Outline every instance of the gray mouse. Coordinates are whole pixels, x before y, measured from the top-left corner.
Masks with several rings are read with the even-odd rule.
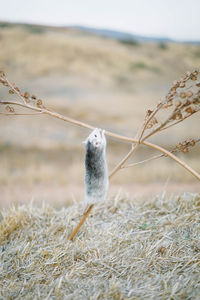
[[[96,128],[92,132],[88,137],[85,142],[86,155],[85,156],[85,201],[87,205],[92,205],[104,201],[107,193],[109,183],[108,176],[108,172],[106,158],[106,139],[104,134],[104,130]]]

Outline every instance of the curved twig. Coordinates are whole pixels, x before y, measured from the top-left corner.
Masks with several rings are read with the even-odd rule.
[[[173,100],[176,93],[176,89],[180,82],[174,84],[163,101],[158,104],[154,110],[148,110],[143,124],[137,138],[131,138],[114,133],[109,131],[105,131],[106,135],[132,144],[132,148],[128,153],[118,164],[111,172],[109,178],[110,178],[120,169],[131,166],[158,158],[164,156],[170,157],[178,163],[199,180],[200,180],[200,175],[193,169],[173,154],[174,151],[169,151],[165,149],[160,146],[147,142],[145,140],[157,132],[168,128],[184,120],[184,117],[182,120],[173,122],[173,124],[166,126],[173,118],[173,114],[181,110],[184,104],[180,107],[174,110],[170,116],[161,124],[157,128],[153,129],[150,133],[143,137],[145,130],[159,110],[166,104]],[[28,101],[30,101],[29,94],[25,93],[24,95],[20,93],[20,90],[10,83],[3,72],[1,72],[2,82],[5,86],[9,86],[11,89],[11,93],[15,93],[19,97],[21,101],[20,102],[10,101],[0,101],[0,104],[5,105],[17,105],[30,110],[36,111],[36,113],[28,114],[24,113],[17,113],[13,111],[9,113],[0,113],[6,115],[23,115],[46,114],[51,116],[76,125],[89,129],[93,130],[95,127],[85,123],[62,115],[51,110],[43,106],[41,99],[36,102],[30,102],[34,105],[31,105]],[[139,144],[145,145],[161,152],[162,154],[158,155],[146,160],[133,164],[127,166],[123,166],[126,162],[133,154],[138,148]],[[92,209],[94,205],[90,205],[86,212],[84,214],[81,220],[69,237],[71,241],[85,221]],[[185,82],[192,78],[192,80],[196,80],[199,71],[194,71],[193,73],[189,73],[183,80]]]
[[[72,123],[78,126],[86,128],[93,130],[95,127],[83,122],[78,121],[74,119],[64,116],[58,113],[52,111],[46,108],[42,108],[34,107],[29,105],[25,105],[21,103],[10,101],[0,101],[0,104],[6,104],[17,105],[41,112],[41,113],[49,115],[67,122]],[[200,180],[200,174],[199,174],[185,163],[170,152],[160,146],[141,140],[140,143],[157,150],[165,154],[173,159],[183,167],[187,170],[199,180]],[[105,135],[118,139],[122,141],[133,143],[138,143],[138,139],[128,137],[117,134],[109,131],[105,131]]]

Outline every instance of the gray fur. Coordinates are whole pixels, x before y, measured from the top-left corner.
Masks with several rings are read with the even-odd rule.
[[[87,204],[94,204],[105,200],[106,195],[108,188],[108,175],[106,159],[106,141],[104,131],[96,128],[88,137],[85,142],[86,146],[85,167],[85,200]]]

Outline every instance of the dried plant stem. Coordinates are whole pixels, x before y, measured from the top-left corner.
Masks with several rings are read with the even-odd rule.
[[[82,218],[76,227],[70,235],[69,239],[72,240],[73,238],[79,230],[82,225],[83,225],[90,213],[94,205],[93,203],[92,205],[90,205],[86,212],[84,214]]]
[[[162,131],[171,127],[181,122],[191,116],[193,114],[190,114],[184,117],[184,118],[177,121],[173,123],[168,125],[169,126],[165,126],[165,127],[160,129],[160,131]]]
[[[194,93],[190,90],[186,93],[183,88],[187,90],[194,87],[200,87],[199,82],[194,83],[188,87],[186,87],[186,82],[190,80],[196,81],[200,71],[196,70],[193,72],[187,72],[186,76],[182,77],[180,81],[175,81],[163,101],[159,102],[154,110],[148,110],[141,128],[135,138],[131,138],[106,131],[105,134],[119,140],[131,143],[131,149],[127,154],[117,165],[111,172],[109,178],[111,179],[117,171],[123,168],[129,167],[165,156],[170,157],[177,162],[200,181],[200,175],[188,165],[173,154],[174,152],[179,151],[188,152],[188,147],[195,145],[196,141],[194,140],[188,142],[180,143],[174,150],[170,151],[157,145],[145,141],[157,132],[159,132],[173,126],[181,122],[194,113],[200,110],[199,104],[200,90]],[[10,88],[9,93],[12,94],[16,94],[20,100],[19,102],[13,101],[0,101],[0,104],[4,105],[8,105],[6,113],[0,113],[8,116],[15,115],[23,115],[46,114],[51,116],[76,125],[93,130],[95,128],[90,125],[62,115],[53,111],[52,111],[44,106],[41,99],[37,99],[34,95],[30,98],[29,92],[21,93],[19,88],[9,82],[4,72],[0,71],[0,82],[5,86]],[[135,152],[140,144],[143,144],[161,152],[162,154],[153,157],[134,164],[124,165]],[[144,136],[145,130],[153,127],[158,122],[155,116],[161,108],[167,108],[174,105],[175,107],[173,112],[159,125]],[[72,240],[89,215],[94,205],[92,204],[87,209],[79,223],[69,237]],[[27,113],[18,113],[9,105],[18,106],[35,111],[36,112],[31,114]],[[187,101],[181,103],[179,99],[175,104],[174,100],[179,96]],[[195,108],[189,106],[191,103],[196,104]],[[196,97],[192,102],[192,96]],[[189,115],[184,116],[186,111]]]
[[[175,113],[180,113],[182,109],[183,109],[185,105],[183,103],[181,106],[174,111],[172,112],[170,116],[168,116],[168,118],[156,128],[154,129],[148,134],[143,138],[143,141],[147,139],[156,133],[156,132],[161,131],[162,131],[175,125],[183,121],[187,118],[191,116],[194,113],[191,113],[184,117],[176,121],[171,124],[170,124],[167,126],[166,126],[172,118]],[[195,112],[199,111],[199,109],[195,111]],[[159,109],[163,106],[162,104]]]
[[[13,115],[17,116],[15,115],[20,116],[24,116],[29,115],[27,116],[36,115],[40,115],[41,113],[42,112],[32,113],[18,113],[12,112],[14,113],[0,113],[0,115],[13,116]]]
[[[184,162],[174,155],[174,154],[167,150],[157,145],[153,144],[143,141],[143,144],[149,146],[151,145],[151,147],[165,154],[173,159],[178,163],[184,168],[187,170],[193,175],[200,181],[200,174],[193,169]]]
[[[111,172],[109,176],[109,179],[111,179],[117,171],[121,169],[129,158],[135,153],[139,145],[144,132],[146,127],[148,123],[149,122],[144,122],[144,123],[141,128],[142,129],[138,131],[140,132],[136,134],[136,138],[138,134],[139,135],[139,139],[138,137],[137,141],[135,145],[132,144],[131,150],[128,153],[117,165]],[[147,120],[150,121],[150,118]]]
[[[109,179],[111,179],[118,170],[122,168],[125,163],[133,154],[137,149],[137,148],[139,144],[138,141],[136,144],[128,153],[119,163],[111,172],[109,176]]]
[[[158,128],[142,139],[145,130],[147,125],[156,113],[157,113],[158,109],[157,107],[151,114],[149,118],[145,121],[143,125],[138,139],[134,138],[131,138],[113,133],[105,130],[105,134],[107,135],[123,141],[130,142],[131,144],[135,143],[136,144],[120,162],[114,169],[111,173],[109,177],[112,178],[117,171],[123,167],[125,163],[136,150],[140,143],[157,150],[170,157],[173,159],[188,171],[200,181],[200,174],[199,174],[184,162],[178,158],[173,154],[165,149],[157,145],[146,142],[145,139],[146,139],[153,134],[163,128],[166,123],[165,122]],[[36,113],[46,114],[62,120],[76,125],[82,127],[90,129],[94,129],[94,127],[90,125],[62,115],[48,109],[44,107],[40,108],[41,107],[32,106],[27,103],[23,103],[10,101],[0,101],[0,104],[16,105],[33,110],[38,112]],[[94,205],[90,205],[88,209],[84,214],[82,218],[71,234],[69,239],[72,240],[89,215]]]
[[[126,165],[122,166],[122,169],[125,168],[133,167],[134,166],[145,163],[150,161],[155,160],[157,159],[166,156],[163,154],[158,154],[160,155],[156,155],[147,159],[133,163]]]
[[[126,168],[132,167],[137,165],[145,163],[150,161],[155,160],[162,157],[167,157],[167,155],[163,154],[160,154],[153,156],[144,160],[133,163],[127,165],[123,165],[121,168],[121,169]],[[176,147],[175,149],[171,150],[171,153],[174,153],[180,151],[182,150],[178,150]],[[196,139],[195,142],[196,145],[199,141],[200,143],[200,139]]]
[[[20,93],[12,83],[11,85],[11,82],[6,78],[7,83],[12,90],[14,90],[14,91],[26,106],[26,102],[24,98],[25,97],[22,97]]]
[[[45,108],[40,108],[31,106],[27,104],[23,104],[18,102],[8,101],[0,101],[0,104],[8,104],[21,106],[26,108],[40,112],[40,113],[49,115],[62,120],[76,125],[82,127],[87,128],[92,130],[96,127],[90,125],[62,115]],[[147,142],[143,140],[140,141],[140,143],[157,150],[165,154],[173,159],[187,170],[199,180],[200,180],[200,174],[199,174],[185,163],[178,158],[169,151],[157,145]],[[122,141],[133,143],[138,143],[138,139],[128,137],[117,134],[114,133],[109,131],[105,131],[105,135],[118,139]]]

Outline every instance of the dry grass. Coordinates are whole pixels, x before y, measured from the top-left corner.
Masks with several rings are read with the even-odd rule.
[[[69,241],[68,237],[77,221],[77,214],[83,211],[78,204],[58,211],[46,206],[38,208],[32,206],[13,208],[3,213],[0,229],[1,242],[0,247],[0,294],[1,299],[199,299],[200,291],[199,267],[200,261],[199,217],[200,207],[200,194],[184,194],[166,199],[164,194],[148,201],[144,201],[118,196],[95,208],[93,217],[88,218],[88,223],[79,233],[74,242]]]

